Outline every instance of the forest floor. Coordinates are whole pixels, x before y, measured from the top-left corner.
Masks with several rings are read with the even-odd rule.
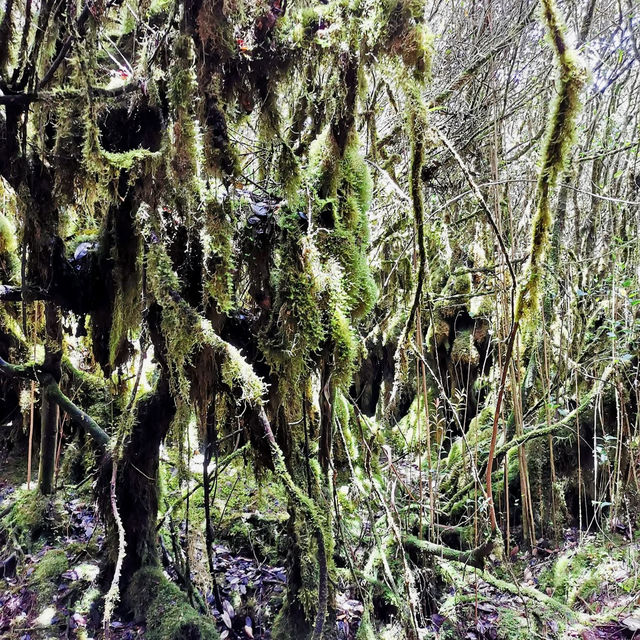
[[[632,534],[582,534],[574,529],[566,529],[557,547],[513,554],[505,563],[482,572],[437,558],[435,562],[440,585],[425,637],[473,640],[511,640],[531,638],[565,638],[622,640],[640,637],[640,539]],[[56,494],[51,534],[33,545],[31,554],[21,554],[18,540],[9,540],[0,554],[0,638],[27,640],[66,638],[82,640],[103,638],[98,582],[100,560],[104,551],[104,530],[97,518],[88,483],[78,488],[66,488]],[[281,602],[286,582],[282,550],[279,564],[268,563],[257,542],[248,546],[239,535],[222,540],[215,547],[214,563],[219,593],[205,592],[206,604],[224,640],[269,640],[270,627]],[[348,586],[338,594],[338,637],[342,640],[355,638],[363,608]],[[23,489],[24,468],[11,466],[11,460],[0,471],[0,515]],[[112,640],[128,640],[145,637],[144,625],[114,616],[109,625]],[[181,582],[172,553],[163,547],[164,568],[172,579]],[[251,531],[256,514],[244,511],[232,531]],[[197,547],[193,555],[206,564],[200,539],[188,541]],[[230,494],[223,499],[230,516],[239,516]],[[392,620],[380,637],[398,637]],[[243,494],[234,499],[244,502],[252,502]],[[277,548],[268,559],[278,560]],[[238,481],[227,483],[237,487]]]

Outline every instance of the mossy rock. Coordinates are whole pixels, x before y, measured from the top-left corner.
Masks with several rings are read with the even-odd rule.
[[[167,579],[160,568],[149,567],[139,570],[134,576],[126,594],[125,603],[132,611],[137,620],[146,620],[146,635],[147,640],[218,640],[219,636],[212,623],[205,617],[197,613],[189,603],[186,595],[173,583]]]
[[[480,355],[474,343],[473,336],[470,331],[462,331],[457,334],[453,344],[450,356],[453,364],[478,366],[480,361]]]
[[[433,315],[433,320],[429,325],[426,338],[426,344],[431,351],[434,351],[434,346],[448,348],[449,346],[450,325],[439,313],[435,312]]]
[[[57,583],[60,577],[69,567],[69,562],[65,552],[61,549],[53,549],[46,552],[43,557],[39,560],[29,582],[30,588],[36,593],[38,604],[41,606],[50,602],[57,589]]]
[[[438,301],[436,305],[436,309],[443,318],[452,318],[462,311],[467,310],[472,289],[472,281],[470,272],[465,274],[450,275],[442,292],[442,300]]]

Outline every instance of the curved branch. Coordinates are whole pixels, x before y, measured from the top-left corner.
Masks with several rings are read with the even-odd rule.
[[[87,434],[91,436],[94,440],[101,448],[105,448],[110,439],[107,433],[86,413],[74,404],[61,390],[55,381],[53,379],[43,387],[43,392],[63,410],[67,413],[72,422],[81,427]]]

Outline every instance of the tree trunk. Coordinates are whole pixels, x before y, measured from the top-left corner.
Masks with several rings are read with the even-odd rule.
[[[40,492],[45,495],[53,494],[54,488],[55,459],[59,411],[58,406],[49,398],[45,387],[43,386],[41,392],[41,435],[38,486]],[[52,376],[57,383],[61,378],[62,336],[62,330],[59,310],[54,303],[48,302],[45,306],[45,330],[46,334],[45,347],[45,357],[43,365],[43,370]]]
[[[57,405],[50,401],[46,392],[43,390],[42,394],[41,409],[41,432],[40,455],[38,482],[39,492],[45,495],[53,494],[54,488],[55,455],[56,449],[58,418],[59,411]]]

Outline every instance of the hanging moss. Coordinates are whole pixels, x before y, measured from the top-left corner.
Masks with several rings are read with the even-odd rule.
[[[206,200],[205,209],[205,217],[202,242],[205,253],[204,261],[205,269],[205,290],[215,302],[220,312],[225,313],[229,312],[235,305],[234,284],[234,277],[236,266],[234,251],[234,226],[228,206],[224,203],[219,203],[212,196]]]
[[[526,278],[519,290],[516,306],[516,321],[537,311],[544,259],[548,247],[552,221],[551,210],[551,199],[558,177],[564,169],[568,161],[575,137],[575,129],[580,106],[580,93],[586,81],[586,70],[584,64],[574,49],[569,46],[565,36],[565,28],[562,18],[554,0],[542,0],[542,12],[547,31],[549,41],[553,49],[558,72],[556,99],[551,106],[546,135],[541,152],[541,166],[536,189],[536,211],[532,224],[532,234],[530,255]]]
[[[319,233],[318,248],[322,261],[336,260],[343,270],[339,283],[345,294],[345,310],[354,321],[370,312],[377,296],[377,288],[370,272],[367,256],[369,238],[368,213],[372,195],[372,180],[365,162],[360,153],[358,137],[355,131],[349,132],[343,155],[339,154],[336,141],[329,126],[311,146],[309,159],[308,182],[318,199],[312,199],[313,224],[328,228],[329,233]],[[334,290],[338,295],[335,283]]]

